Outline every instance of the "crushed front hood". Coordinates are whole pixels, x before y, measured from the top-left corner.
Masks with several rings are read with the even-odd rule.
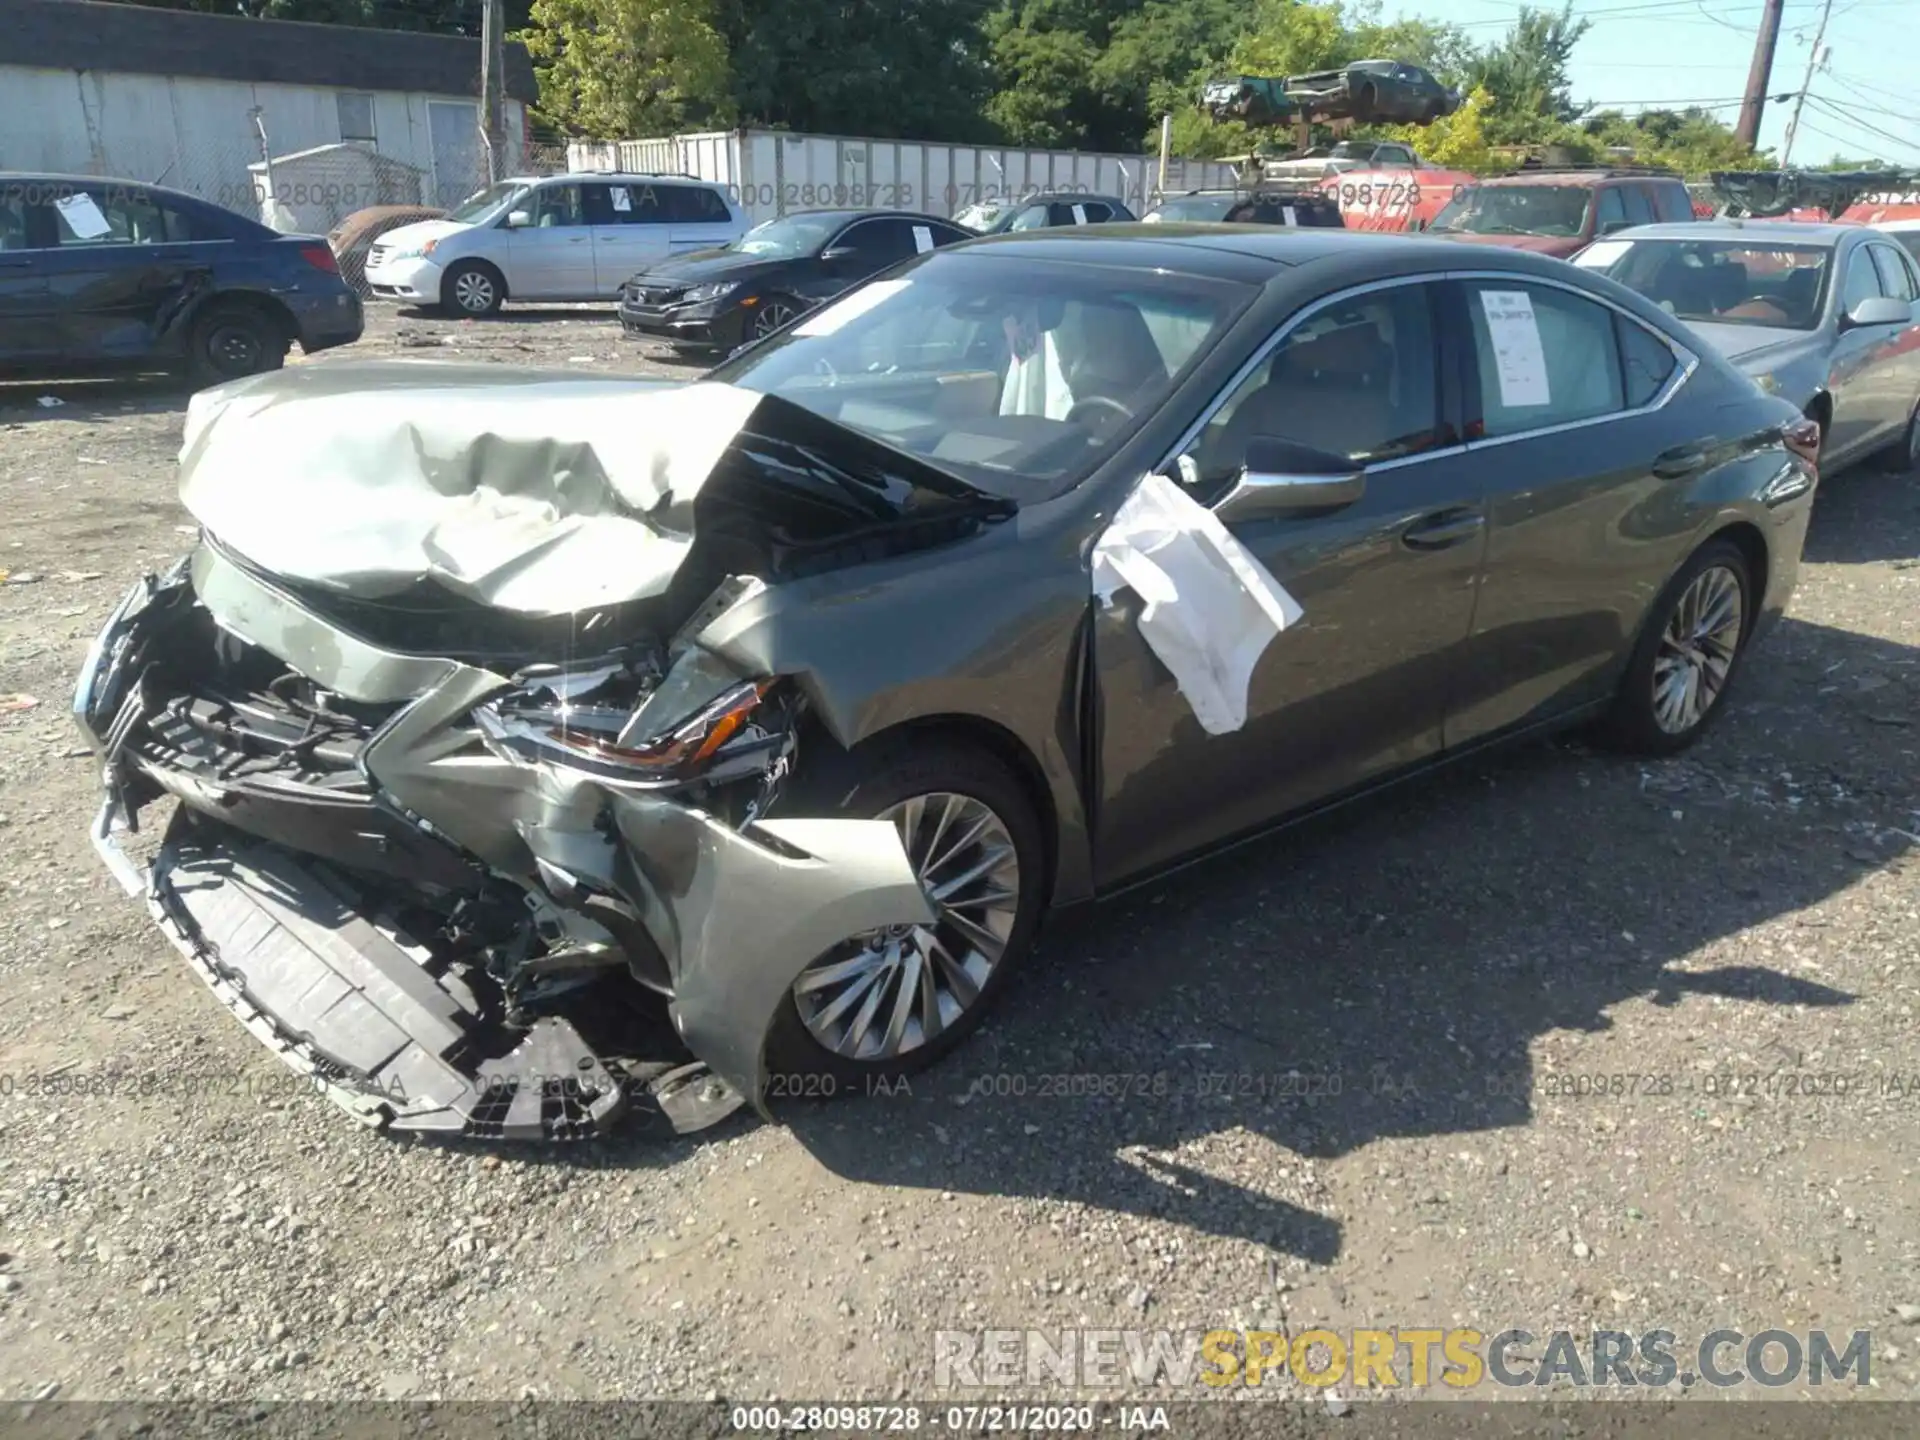
[[[180,499],[209,533],[256,565],[284,578],[367,598],[400,593],[426,578],[487,605],[528,614],[557,614],[640,599],[663,591],[689,547],[688,503],[761,396],[722,385],[676,385],[426,362],[380,361],[317,365],[261,375],[199,393],[190,404],[181,456]]]
[[[682,577],[696,601],[726,574],[745,570],[765,578],[803,551],[815,567],[843,540],[858,560],[860,540],[881,531],[931,533],[924,522],[1012,510],[935,467],[784,400],[715,381],[686,384],[417,361],[320,363],[230,383],[196,395],[189,408],[181,457],[181,501],[222,548],[284,583],[357,601],[378,601],[417,593],[423,581],[464,600],[519,616],[566,616],[665,597],[695,546],[697,511],[714,521],[707,549],[723,563],[718,574]]]

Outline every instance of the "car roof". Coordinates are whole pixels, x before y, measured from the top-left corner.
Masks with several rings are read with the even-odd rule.
[[[1312,227],[1135,222],[1019,232],[975,238],[953,248],[1016,258],[1083,261],[1088,264],[1165,270],[1169,272],[1258,282],[1290,269],[1324,261],[1350,261],[1356,270],[1378,271],[1399,266],[1410,272],[1462,268],[1462,250],[1457,242],[1439,237]],[[1471,269],[1510,269],[1522,274],[1559,274],[1566,264],[1517,250],[1488,247],[1473,256]]]
[[[1514,173],[1484,178],[1474,183],[1486,187],[1502,187],[1527,185],[1543,187],[1592,188],[1609,181],[1650,180],[1681,182],[1679,174],[1616,171],[1603,169],[1592,171],[1547,169]]]
[[[1873,222],[1868,228],[1886,231],[1901,231],[1920,230],[1920,217],[1906,217]]]
[[[1713,219],[1634,226],[1610,235],[1607,239],[1756,240],[1769,244],[1836,245],[1850,235],[1860,235],[1867,228],[1856,224],[1828,224],[1772,219]]]

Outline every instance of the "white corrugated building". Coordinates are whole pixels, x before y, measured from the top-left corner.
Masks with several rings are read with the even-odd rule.
[[[163,184],[254,215],[263,204],[251,166],[263,159],[262,131],[276,158],[343,143],[364,147],[395,164],[363,167],[365,183],[342,185],[331,173],[319,182],[275,176],[275,191],[320,182],[332,188],[320,194],[279,196],[296,213],[344,215],[366,205],[413,201],[451,206],[486,182],[487,165],[479,133],[480,42],[462,37],[252,19],[84,0],[0,0],[0,171],[87,173]],[[508,44],[504,74],[508,132],[503,171],[520,169],[526,136],[525,108],[538,92],[525,48]],[[418,174],[421,196],[381,193],[409,185],[408,172]]]

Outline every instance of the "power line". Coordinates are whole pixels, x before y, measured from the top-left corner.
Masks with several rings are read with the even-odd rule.
[[[1832,0],[1823,0],[1821,14],[1810,49],[1805,77],[1799,93],[1795,100],[1793,114],[1785,131],[1781,160],[1783,168],[1789,164],[1797,126],[1819,60],[1826,27],[1831,15]]]
[[[1808,97],[1834,117],[1844,122],[1909,149],[1920,149],[1920,140],[1912,136],[1901,136],[1863,119],[1851,109],[1819,95],[1812,95]]]

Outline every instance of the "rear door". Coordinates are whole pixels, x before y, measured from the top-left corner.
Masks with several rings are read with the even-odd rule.
[[[47,196],[51,246],[43,254],[42,271],[59,354],[77,361],[142,359],[155,353],[158,339],[181,310],[210,282],[212,258],[205,242],[196,242],[186,217],[160,204],[148,191],[132,187],[102,184],[77,187]]]
[[[1303,607],[1304,616],[1269,645],[1251,676],[1246,725],[1231,734],[1209,735],[1138,633],[1139,596],[1124,592],[1094,617],[1101,770],[1096,843],[1100,882],[1112,884],[1428,758],[1441,749],[1448,680],[1470,629],[1485,537],[1483,477],[1458,441],[1457,366],[1441,358],[1455,342],[1437,306],[1443,286],[1432,280],[1404,280],[1326,298],[1295,315],[1210,405],[1168,464],[1192,493],[1212,503],[1232,485],[1255,437],[1276,437],[1351,456],[1366,472],[1362,498],[1334,514],[1235,521],[1232,532]]]
[[[1894,328],[1874,362],[1873,386],[1878,404],[1898,433],[1914,412],[1916,397],[1920,395],[1920,323]],[[1876,241],[1867,247],[1874,259],[1884,292],[1909,304],[1909,316],[1920,316],[1920,288],[1908,257],[1894,246]]]
[[[669,255],[671,230],[661,188],[642,182],[617,182],[605,185],[589,184],[583,199],[588,205],[592,225],[594,266],[598,294],[613,297],[630,277]],[[596,197],[594,191],[604,196],[604,204]]]
[[[1667,483],[1654,472],[1662,456],[1698,440],[1697,424],[1666,404],[1684,379],[1684,357],[1656,332],[1571,286],[1504,275],[1460,280],[1453,291],[1460,330],[1471,337],[1472,355],[1466,368],[1468,455],[1488,486],[1489,545],[1472,632],[1455,673],[1446,736],[1450,748],[1604,698],[1647,604],[1646,577],[1670,557],[1649,557],[1645,543],[1625,529]]]
[[[742,229],[724,198],[710,186],[689,184],[663,184],[655,187],[668,222],[670,251],[678,253],[724,246],[738,235]]]

